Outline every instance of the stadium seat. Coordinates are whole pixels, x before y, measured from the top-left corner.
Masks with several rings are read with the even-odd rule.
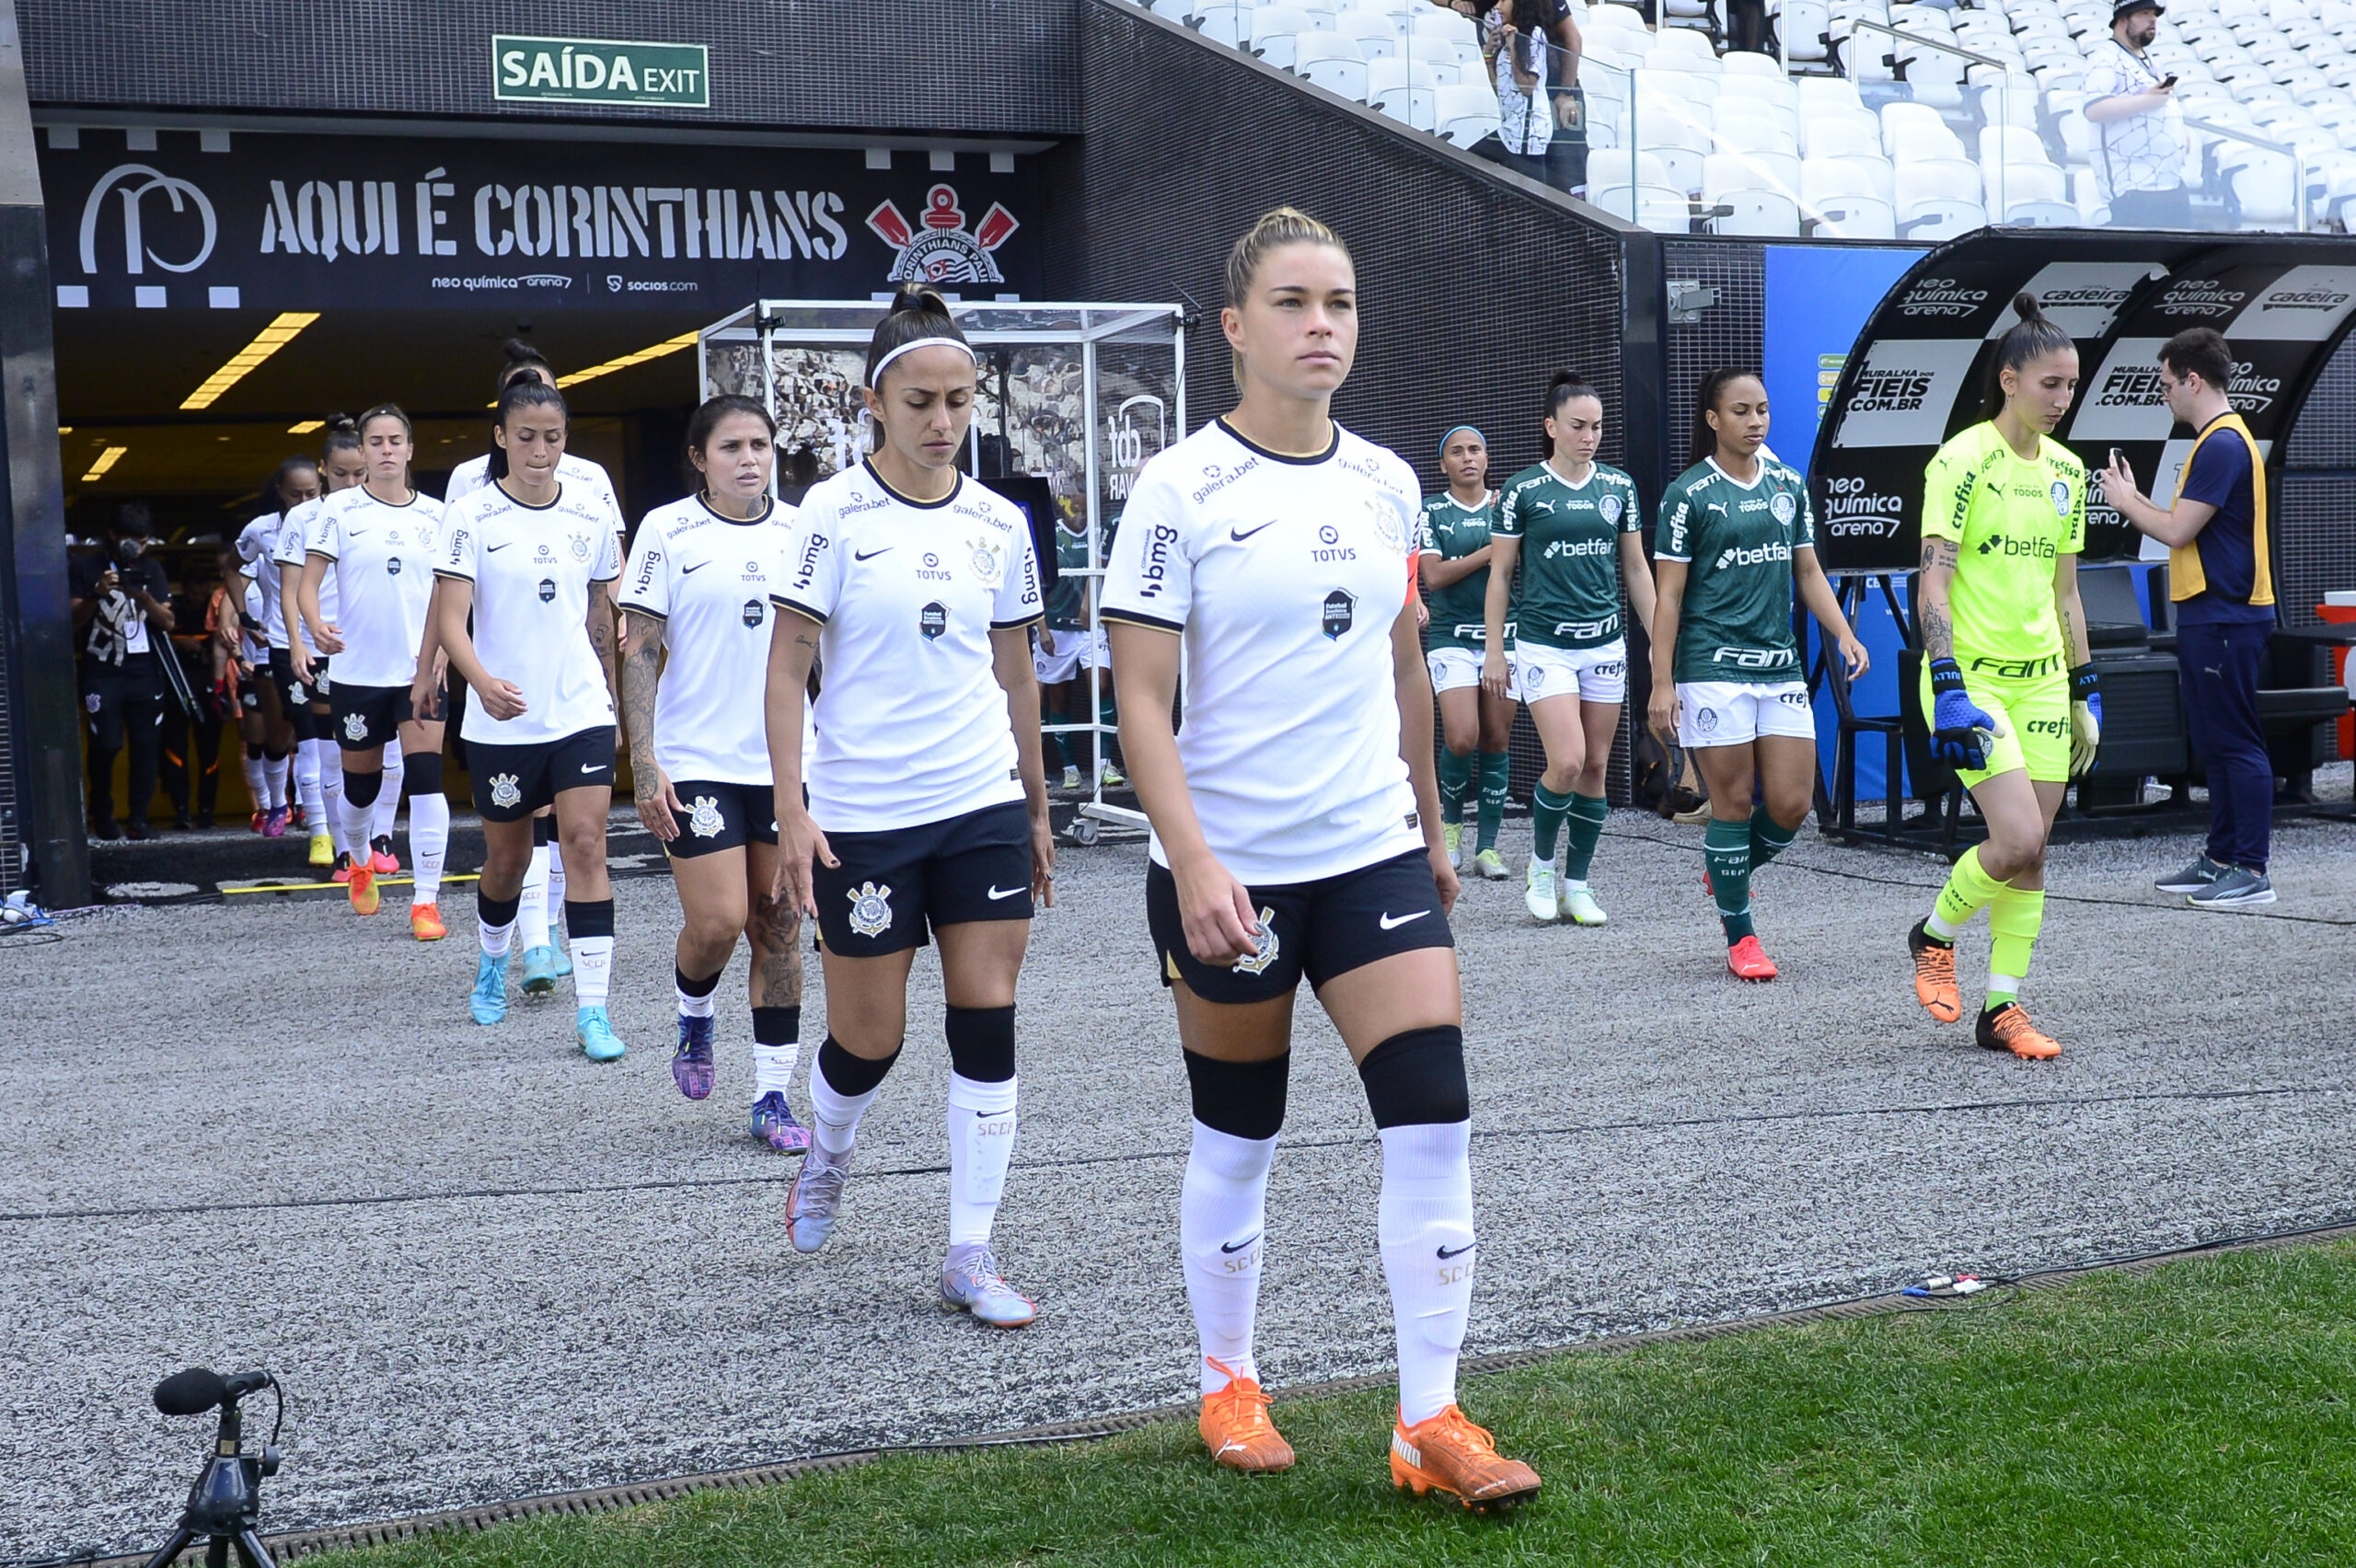
[[[1853,82],[1838,77],[1801,76],[1794,84],[1797,96],[1799,112],[1804,119],[1819,110],[1837,110],[1858,113],[1868,113]]]
[[[1901,101],[1884,103],[1879,111],[1882,150],[1900,164],[1932,157],[1963,157],[1962,144],[1937,112],[1928,107]]]
[[[2032,201],[2008,203],[2004,223],[2011,226],[2071,227],[2083,226],[2085,221],[2077,206],[2067,201]]]
[[[1929,159],[1910,163],[1900,161],[1897,168],[1900,191],[1899,214],[1901,223],[1911,222],[1917,216],[1920,204],[1966,202],[1984,207],[1981,172],[1977,166],[1961,159]]]
[[[2252,229],[2291,226],[2296,224],[2300,206],[2292,160],[2283,155],[2245,144],[2220,151],[2218,167],[2238,206],[2242,228]]]
[[[1195,0],[1194,25],[1206,38],[1230,47],[1244,48],[1249,38],[1253,6],[1230,0]]]
[[[1985,211],[1977,200],[1939,199],[1910,202],[1910,215],[1899,225],[1903,237],[1914,240],[1937,240],[1956,237],[1986,225]]]
[[[1657,52],[1687,63],[1673,67],[1717,74],[1722,68],[1716,52],[1704,33],[1687,29],[1666,28],[1655,36],[1655,42],[1649,53]]]
[[[1857,239],[1891,239],[1898,236],[1890,203],[1877,196],[1852,194],[1829,199],[1818,205],[1813,234],[1818,237]]]
[[[1830,59],[1831,17],[1822,0],[1785,0],[1777,26],[1788,60],[1806,63],[1821,63]]]
[[[1868,152],[1877,157],[1884,156],[1878,121],[1870,114],[1834,111],[1803,116],[1800,126],[1800,145],[1807,156],[1839,156]]]
[[[1337,33],[1302,33],[1296,38],[1294,71],[1324,88],[1357,101],[1364,101],[1367,95],[1367,65],[1355,40]]]
[[[1641,186],[1632,188],[1622,182],[1591,188],[1590,202],[1625,220],[1660,234],[1688,234],[1692,229],[1690,202],[1683,193],[1669,187]]]
[[[1432,132],[1436,123],[1435,95],[1439,83],[1432,66],[1394,57],[1367,61],[1367,103],[1418,130]]]
[[[1743,51],[1730,51],[1721,57],[1721,70],[1729,76],[1742,76],[1768,80],[1780,84],[1785,83],[1786,77],[1779,61],[1768,54]]]
[[[1713,204],[1729,192],[1747,190],[1778,191],[1796,199],[1802,190],[1802,160],[1792,155],[1769,152],[1743,151],[1721,151],[1705,157],[1700,193],[1704,205]]]
[[[1315,30],[1311,13],[1298,7],[1276,5],[1263,5],[1253,7],[1250,19],[1249,52],[1275,67],[1290,69],[1295,60],[1295,40],[1299,34]]]
[[[1438,87],[1434,94],[1435,133],[1457,146],[1470,146],[1497,131],[1500,123],[1499,105],[1494,89],[1488,84],[1475,82]]]
[[[1767,105],[1738,100],[1726,100],[1718,105],[1713,121],[1714,144],[1722,148],[1748,148],[1797,154],[1797,139],[1793,128]]]
[[[1336,32],[1354,40],[1358,44],[1362,58],[1369,62],[1392,57],[1399,52],[1401,36],[1407,26],[1403,19],[1388,13],[1366,9],[1352,9],[1336,13]]]
[[[1662,36],[1689,33],[1708,42],[1708,36],[1723,32],[1716,14],[1715,0],[1661,0]]]
[[[1195,15],[1195,0],[1152,0],[1149,9],[1154,14],[1182,24],[1192,22]]]
[[[1885,200],[1867,169],[1856,159],[1812,158],[1802,162],[1799,190],[1802,202],[1812,208],[1827,201],[1846,196],[1873,196]]]

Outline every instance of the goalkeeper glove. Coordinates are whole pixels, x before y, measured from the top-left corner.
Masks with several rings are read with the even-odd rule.
[[[2073,777],[2085,775],[2095,764],[2100,742],[2102,702],[2098,676],[2091,662],[2070,671],[2072,732],[2071,747],[2071,771]]]
[[[1939,763],[1960,769],[1980,770],[1987,767],[1989,743],[2000,732],[1997,720],[1974,703],[1968,693],[1960,668],[1952,658],[1934,659],[1931,665],[1931,683],[1934,699],[1932,753]]]

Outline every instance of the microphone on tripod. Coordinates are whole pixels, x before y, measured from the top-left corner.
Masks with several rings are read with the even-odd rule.
[[[164,1378],[153,1390],[155,1408],[167,1416],[198,1415],[217,1409],[221,1413],[211,1457],[190,1492],[188,1504],[171,1538],[147,1562],[145,1568],[165,1568],[201,1536],[207,1539],[207,1563],[225,1568],[233,1552],[243,1568],[274,1568],[271,1555],[256,1532],[260,1512],[260,1484],[280,1470],[281,1457],[273,1440],[254,1453],[244,1447],[240,1399],[266,1387],[277,1393],[282,1419],[284,1395],[271,1374],[259,1370],[224,1376],[203,1367],[191,1367]]]
[[[198,1366],[179,1372],[162,1380],[154,1390],[154,1401],[160,1413],[176,1416],[195,1415],[228,1404],[261,1389],[275,1387],[274,1379],[265,1371],[253,1371],[225,1377]]]

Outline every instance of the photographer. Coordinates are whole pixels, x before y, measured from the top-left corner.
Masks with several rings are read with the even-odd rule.
[[[146,819],[156,787],[163,694],[156,660],[176,623],[168,582],[159,563],[148,555],[150,517],[146,507],[133,502],[105,525],[100,550],[71,562],[72,620],[81,646],[80,682],[88,729],[88,790],[93,835],[100,839],[155,837]],[[131,752],[127,823],[118,826],[112,806],[112,767],[127,742]]]

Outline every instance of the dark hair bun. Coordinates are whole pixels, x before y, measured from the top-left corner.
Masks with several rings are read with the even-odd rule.
[[[544,356],[528,341],[521,338],[511,337],[504,341],[502,349],[510,364],[527,363],[545,363]]]
[[[2023,292],[2015,295],[2014,307],[2018,317],[2024,321],[2044,319],[2038,300],[2033,294]]]
[[[948,317],[952,315],[948,303],[940,291],[928,283],[913,282],[903,284],[895,294],[888,314],[916,312]]]
[[[323,422],[323,427],[329,434],[358,433],[359,428],[356,421],[350,415],[341,412],[327,415]]]

